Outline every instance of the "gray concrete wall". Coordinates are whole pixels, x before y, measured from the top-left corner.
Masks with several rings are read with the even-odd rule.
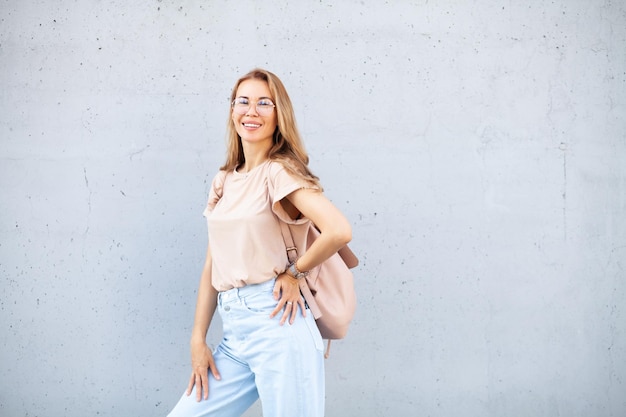
[[[626,263],[626,7],[622,1],[307,1],[39,1],[5,0],[0,3],[0,376],[0,416],[163,416],[183,391],[189,372],[188,345],[198,279],[207,240],[202,213],[211,177],[223,159],[228,93],[237,76],[258,65],[280,74],[293,98],[315,171],[321,177],[329,195],[355,225],[353,247],[363,261],[356,272],[360,308],[348,338],[335,344],[327,366],[327,416],[601,417],[626,415],[625,267]],[[211,343],[217,343],[220,330],[211,330]],[[259,415],[258,406],[246,415]]]

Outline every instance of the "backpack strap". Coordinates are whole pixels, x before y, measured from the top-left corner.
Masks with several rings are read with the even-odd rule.
[[[286,249],[288,260],[290,264],[296,261],[298,257],[298,253],[296,245],[295,245],[291,231],[288,225],[284,222],[278,219]]]

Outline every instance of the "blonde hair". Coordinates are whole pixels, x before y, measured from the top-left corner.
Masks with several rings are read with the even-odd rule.
[[[237,80],[232,90],[230,104],[234,100],[239,86],[242,82],[251,79],[261,80],[267,83],[273,100],[276,106],[277,118],[277,126],[273,136],[273,144],[267,155],[269,159],[281,162],[287,171],[317,188],[321,189],[319,178],[312,173],[308,166],[309,158],[298,130],[291,101],[283,84],[277,76],[271,72],[257,67]],[[232,122],[231,116],[232,112],[232,107],[229,115],[227,127],[227,152],[226,163],[219,169],[231,171],[245,162],[245,157],[241,140]]]

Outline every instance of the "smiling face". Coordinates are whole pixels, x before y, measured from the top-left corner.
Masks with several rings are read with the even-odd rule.
[[[272,145],[273,137],[277,124],[277,118],[275,107],[269,115],[261,115],[257,110],[257,102],[264,99],[268,99],[273,101],[268,85],[265,81],[256,79],[249,79],[244,81],[238,86],[235,99],[246,99],[250,105],[245,114],[240,114],[231,108],[231,117],[235,128],[243,144],[248,143],[254,143],[258,144],[267,142],[268,149]]]

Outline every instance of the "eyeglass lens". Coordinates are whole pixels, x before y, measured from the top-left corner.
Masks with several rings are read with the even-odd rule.
[[[266,116],[270,114],[273,110],[275,106],[271,100],[267,99],[260,99],[255,103],[256,112],[260,115]],[[246,98],[240,97],[233,101],[233,109],[236,113],[241,114],[246,114],[250,108],[253,103]]]

